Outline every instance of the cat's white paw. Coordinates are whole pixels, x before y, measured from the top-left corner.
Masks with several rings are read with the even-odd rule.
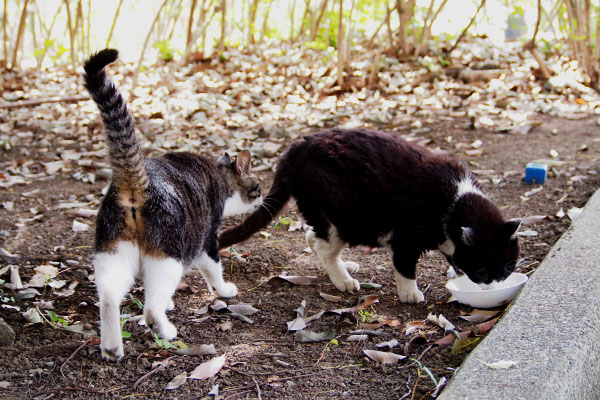
[[[343,261],[339,264],[344,268],[350,273],[355,273],[359,271],[360,270],[360,266],[358,263],[350,261]]]
[[[177,337],[177,329],[174,324],[168,321],[164,321],[160,326],[158,333],[159,337],[163,339],[171,341]]]
[[[235,284],[234,284],[230,282],[226,282],[221,285],[217,287],[215,287],[215,291],[218,297],[225,298],[230,298],[234,297],[238,294],[238,290]]]
[[[337,280],[332,282],[337,289],[342,292],[352,292],[359,291],[360,289],[360,285],[358,281],[358,280],[351,278],[347,279],[343,279]]]
[[[121,337],[118,338],[118,340],[114,340],[114,338],[107,338],[105,335],[101,340],[101,355],[103,359],[116,362],[123,358],[124,354],[124,350]]]
[[[418,303],[424,301],[424,295],[421,291],[417,289],[417,290],[406,291],[402,291],[398,290],[398,295],[400,302],[405,303]]]

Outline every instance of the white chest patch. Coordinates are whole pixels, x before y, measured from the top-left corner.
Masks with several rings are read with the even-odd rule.
[[[242,214],[252,210],[259,206],[262,202],[262,196],[259,197],[251,203],[247,203],[243,201],[239,192],[235,192],[232,196],[227,199],[225,203],[223,216],[226,217],[234,215]]]

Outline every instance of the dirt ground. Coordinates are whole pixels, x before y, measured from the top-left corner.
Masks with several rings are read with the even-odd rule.
[[[474,324],[459,318],[460,313],[473,309],[448,300],[451,294],[445,289],[447,262],[437,253],[424,254],[418,265],[418,283],[427,301],[416,305],[398,304],[389,254],[381,248],[369,253],[364,247],[344,250],[346,257],[362,265],[356,279],[381,285],[381,289],[364,289],[358,294],[338,293],[312,255],[305,252],[304,231],[288,231],[286,226],[272,224],[263,234],[235,247],[237,255],[223,258],[227,278],[239,287],[239,294],[227,304],[249,303],[259,310],[245,322],[209,308],[214,302],[200,276],[188,275],[174,299],[176,308],[168,314],[179,330],[179,340],[187,345],[214,344],[217,355],[226,354],[226,364],[212,379],[190,380],[172,392],[164,389],[175,376],[211,359],[213,355],[189,356],[159,349],[148,330],[130,319],[122,327],[132,335],[125,342],[125,359],[115,364],[100,359],[99,340],[61,329],[59,323],[28,323],[21,313],[36,305],[49,318],[41,302],[53,299],[54,313],[71,326],[82,323],[84,329],[99,332],[99,318],[91,262],[93,238],[93,219],[79,219],[91,227],[85,232],[72,232],[73,215],[55,207],[61,201],[82,202],[95,209],[106,181],[101,179],[92,184],[73,179],[69,174],[61,174],[0,190],[0,247],[20,256],[18,261],[0,258],[0,267],[17,264],[24,283],[34,274],[33,267],[50,263],[60,268],[59,279],[78,283],[73,293],[58,297],[50,286],[39,289],[41,294],[32,298],[15,298],[16,291],[1,287],[2,304],[20,308],[0,307],[0,314],[16,333],[16,342],[0,350],[0,397],[5,399],[154,398],[190,399],[207,397],[216,384],[221,399],[355,399],[430,398],[435,385],[428,372],[437,380],[450,379],[468,352],[452,354],[452,346],[437,346],[432,343],[444,336],[443,330],[429,323],[409,335],[404,334],[408,322],[425,319],[429,313],[442,314],[461,331]],[[531,234],[521,237],[523,263],[518,271],[531,274],[571,222],[568,216],[558,217],[557,212],[583,206],[599,184],[600,135],[596,117],[574,120],[539,115],[539,124],[526,134],[503,134],[483,129],[470,129],[468,119],[443,120],[423,125],[431,130],[420,134],[428,147],[449,150],[471,165],[486,190],[509,218],[544,215],[548,217],[533,224],[520,227]],[[350,316],[327,315],[310,323],[307,329],[318,332],[334,329],[334,342],[301,343],[285,325],[296,317],[296,310],[305,299],[307,315],[355,304],[364,295],[377,295],[379,302]],[[562,161],[551,168],[548,180],[540,192],[524,195],[538,186],[523,183],[525,163],[538,159]],[[362,351],[394,338],[400,343],[390,351],[408,357],[396,364],[385,365],[367,358]],[[265,282],[269,277],[282,274],[318,277],[313,284],[272,286]],[[133,317],[141,312],[135,300],[143,300],[143,289],[138,287],[122,305],[122,312]],[[454,145],[456,141],[471,143],[478,139],[485,143],[483,154],[472,158]],[[0,152],[3,164],[29,156],[29,149],[19,147]],[[367,329],[367,341],[346,341],[349,332]],[[281,215],[299,221],[298,212],[292,204]],[[342,297],[343,303],[333,303],[320,296],[321,292]],[[367,324],[398,319],[399,325],[375,327]],[[267,190],[273,173],[263,170],[263,190]],[[8,271],[2,278],[10,282]],[[384,131],[395,127],[381,126]]]

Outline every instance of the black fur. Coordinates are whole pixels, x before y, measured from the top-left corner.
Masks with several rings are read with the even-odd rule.
[[[452,156],[435,154],[425,148],[408,142],[395,135],[373,132],[362,129],[348,130],[336,129],[306,137],[293,144],[279,161],[273,185],[262,206],[239,225],[222,231],[219,237],[220,247],[226,247],[249,238],[252,234],[265,227],[282,208],[290,197],[294,197],[300,212],[319,238],[327,240],[330,225],[335,226],[341,239],[350,245],[391,246],[394,266],[406,278],[415,279],[415,267],[419,257],[426,250],[437,249],[449,237],[456,246],[456,252],[448,257],[450,262],[477,283],[485,283],[506,278],[514,268],[518,255],[518,243],[514,235],[519,223],[507,222],[490,200],[481,195],[471,194],[456,198],[458,182],[471,176],[468,169]],[[462,237],[464,227],[472,228],[473,236],[471,243],[465,243]],[[386,238],[387,243],[381,243],[382,238]]]

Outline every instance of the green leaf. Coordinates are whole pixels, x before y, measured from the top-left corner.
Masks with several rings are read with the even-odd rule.
[[[49,312],[48,310],[48,314],[52,323],[56,323],[58,320],[58,318],[55,312],[50,310]]]
[[[468,337],[463,339],[457,340],[455,341],[451,350],[452,354],[459,354],[471,349],[475,347],[478,342],[482,340],[482,337]]]
[[[131,337],[132,336],[131,332],[127,331],[122,331],[121,334],[122,338],[126,338],[126,339]]]
[[[369,282],[359,283],[361,289],[379,289],[383,286],[382,285],[374,283]]]

